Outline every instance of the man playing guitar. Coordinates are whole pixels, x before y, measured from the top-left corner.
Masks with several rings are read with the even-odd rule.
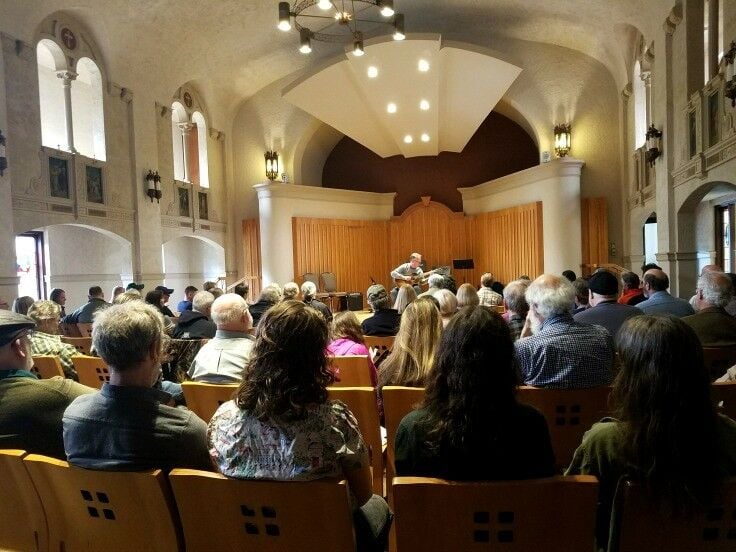
[[[409,256],[409,262],[404,263],[397,267],[391,272],[391,276],[396,282],[397,286],[391,290],[392,301],[395,301],[398,290],[398,284],[405,282],[413,286],[418,296],[422,292],[419,284],[424,273],[420,266],[422,259],[421,254],[414,252]]]

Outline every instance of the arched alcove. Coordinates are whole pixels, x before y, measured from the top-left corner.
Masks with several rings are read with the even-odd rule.
[[[184,106],[178,102],[172,103],[172,139],[173,151],[174,173],[174,179],[181,181],[188,181],[188,176],[186,173],[185,150],[184,137],[181,125],[188,123],[188,117]]]
[[[68,69],[65,57],[60,47],[50,39],[43,39],[38,42],[36,50],[42,142],[43,146],[56,149],[67,150],[69,146],[67,137],[64,93],[61,80],[56,73]]]
[[[204,117],[198,110],[192,114],[192,122],[196,125],[198,154],[198,167],[199,185],[208,189],[209,185],[208,157],[207,142],[208,132],[206,122]]]
[[[75,147],[80,154],[102,161],[106,160],[105,134],[103,99],[103,83],[102,74],[96,63],[89,58],[85,57],[77,61],[76,70],[77,76],[71,88],[72,102],[72,112]]]
[[[210,239],[199,236],[181,236],[165,242],[162,247],[163,264],[165,277],[165,285],[175,290],[174,296],[177,303],[185,287],[192,284],[200,290],[204,281],[210,280],[214,281],[225,274],[225,253],[223,247]]]
[[[657,224],[657,216],[655,212],[651,212],[641,227],[642,229],[642,235],[644,258],[644,264],[652,263],[656,263],[656,255],[658,251]]]

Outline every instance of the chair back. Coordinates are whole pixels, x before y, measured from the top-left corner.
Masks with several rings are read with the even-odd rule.
[[[734,514],[736,510],[736,479],[732,478],[724,482],[717,502],[710,508],[687,517],[669,518],[655,505],[648,499],[640,486],[630,481],[623,480],[619,483],[612,515],[609,552],[637,552],[645,550],[649,552],[722,552],[735,550],[736,532]]]
[[[63,342],[70,344],[76,348],[79,353],[84,355],[91,356],[91,345],[92,347],[91,337],[73,337],[61,336],[62,343]]]
[[[59,325],[62,335],[72,337],[80,337],[82,336],[77,324],[73,323],[67,323],[61,322]]]
[[[318,292],[320,290],[320,286],[318,277],[316,273],[313,273],[309,272],[302,275],[302,281],[303,283],[308,281],[313,283],[316,287]]]
[[[371,372],[367,355],[347,355],[330,357],[331,364],[336,371],[339,371],[339,381],[335,381],[331,385],[337,387],[372,387],[374,383],[371,378]]]
[[[372,473],[373,489],[375,494],[384,495],[383,490],[384,465],[383,458],[383,444],[381,436],[380,419],[378,411],[376,391],[373,387],[328,387],[329,398],[339,400],[346,404],[357,420],[360,432],[366,445],[369,450]]]
[[[598,482],[594,476],[551,477],[553,478],[521,481],[487,482],[453,482],[431,478],[397,477],[393,481],[394,521],[397,550],[503,550],[509,552],[541,550],[548,552],[589,552],[594,549],[595,518],[598,495]]]
[[[187,407],[203,420],[208,423],[220,405],[231,399],[239,386],[238,384],[214,384],[194,382],[182,382],[182,389],[185,399]]]
[[[423,401],[425,393],[425,388],[415,387],[393,386],[384,386],[382,389],[382,396],[387,442],[387,481],[390,485],[391,478],[395,475],[394,460],[395,440],[398,427],[403,417],[413,410]]]
[[[504,305],[502,304],[500,305],[495,305],[492,307],[496,312],[500,314],[504,314],[506,310]]]
[[[72,361],[79,377],[79,382],[82,384],[92,388],[101,389],[103,384],[109,382],[110,374],[108,367],[101,358],[92,356],[80,355],[72,357]]]
[[[24,451],[18,450],[0,450],[0,471],[3,475],[0,479],[0,532],[0,550],[14,550],[35,551],[39,552],[48,550],[48,535],[45,512],[30,476],[23,462]]]
[[[727,416],[733,419],[736,419],[736,382],[715,382],[711,384],[711,398],[718,412]]]
[[[553,389],[522,386],[518,388],[517,398],[519,402],[532,405],[543,413],[547,421],[557,466],[561,470],[567,467],[572,459],[574,452],[581,442],[583,435],[591,426],[609,413],[608,398],[611,390],[610,386],[605,386],[583,389]]]
[[[81,337],[91,337],[92,335],[92,323],[77,323],[76,325],[78,329],[79,333]]]
[[[375,366],[378,367],[381,362],[389,355],[393,346],[395,340],[395,336],[368,336],[364,336],[365,343],[372,357]]]
[[[58,356],[50,355],[33,355],[33,366],[32,371],[38,375],[41,379],[48,379],[55,376],[59,376],[63,377],[65,376]]]
[[[25,457],[24,462],[43,505],[48,523],[50,550],[63,550],[67,552],[82,550],[157,550],[169,552],[180,549],[181,540],[177,529],[176,512],[164,474],[159,470],[143,472],[115,472],[92,470],[70,467],[67,462],[39,455],[32,454]]]
[[[324,272],[320,274],[320,278],[323,291],[327,293],[332,293],[337,291],[337,284],[336,275],[331,272]]]
[[[288,551],[355,550],[355,545],[347,488],[344,482],[322,481],[296,482],[230,479],[217,473],[186,469],[174,469],[169,476],[181,519],[187,552],[209,552],[215,550]]]
[[[729,346],[725,347],[703,347],[704,363],[710,374],[711,380],[714,380],[724,375],[728,369],[736,363],[736,346]]]

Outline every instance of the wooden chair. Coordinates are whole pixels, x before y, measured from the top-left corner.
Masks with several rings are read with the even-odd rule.
[[[72,361],[79,377],[80,383],[89,387],[100,389],[104,383],[109,382],[110,376],[109,370],[104,361],[98,357],[80,355],[72,357]]]
[[[697,513],[690,517],[672,519],[665,516],[659,508],[648,500],[640,486],[629,481],[622,480],[616,495],[616,502],[613,509],[608,552],[637,552],[641,551],[654,552],[722,552],[736,550],[736,544],[736,479],[729,479],[724,482],[718,502],[712,507],[705,511]]]
[[[34,365],[32,370],[42,379],[48,379],[52,377],[59,376],[63,377],[65,376],[58,356],[50,355],[32,355]]]
[[[247,550],[252,551],[311,551],[334,550],[346,551],[355,549],[351,514],[346,484],[329,481],[291,482],[228,479],[221,474],[187,469],[175,469],[169,474],[183,528],[187,552],[198,552]]]
[[[340,301],[347,296],[347,292],[337,290],[337,279],[335,274],[331,272],[322,272],[319,277],[321,284],[321,288],[326,295],[329,302],[330,309],[334,312],[340,310]]]
[[[217,409],[225,402],[231,399],[238,388],[238,384],[213,384],[194,382],[182,382],[182,387],[187,407],[196,414],[203,420],[207,422],[211,419]]]
[[[711,398],[719,413],[723,414],[733,419],[736,419],[736,382],[715,382],[711,384]]]
[[[598,482],[594,476],[551,477],[553,478],[521,481],[487,482],[452,482],[430,478],[396,477],[393,482],[394,527],[396,532],[396,549],[400,551],[451,550],[482,550],[566,552],[589,552],[594,549],[594,537]]]
[[[48,551],[48,535],[45,512],[30,476],[23,462],[24,451],[18,450],[0,450],[0,470],[3,475],[0,479],[0,544],[0,550]]]
[[[61,322],[59,325],[62,335],[70,337],[82,337],[81,333],[79,329],[76,324],[72,323],[67,323]]]
[[[91,345],[92,347],[91,337],[73,337],[61,336],[62,343],[63,342],[70,344],[76,348],[80,353],[84,355],[91,356]]]
[[[383,360],[389,355],[393,346],[395,340],[395,336],[364,336],[366,346],[367,346],[372,357],[374,364],[378,367]]]
[[[703,347],[704,362],[710,374],[711,380],[714,380],[724,375],[729,368],[736,364],[736,346],[728,347]]]
[[[367,355],[347,355],[330,357],[330,361],[334,369],[339,370],[339,376],[340,380],[332,383],[332,386],[339,387],[372,387],[374,383],[371,378],[371,372]]]
[[[538,388],[523,386],[518,389],[517,398],[519,402],[530,404],[542,412],[547,420],[558,470],[562,470],[568,466],[576,449],[580,445],[583,435],[592,425],[608,414],[608,398],[611,388],[606,386],[584,389],[560,389]]]
[[[424,399],[425,389],[421,388],[397,386],[386,386],[382,388],[382,394],[384,414],[384,419],[387,439],[386,458],[387,485],[390,489],[392,479],[395,475],[394,458],[395,440],[398,427],[403,417],[416,408],[417,405]],[[386,494],[390,494],[389,489]]]
[[[383,496],[383,478],[384,474],[383,445],[381,436],[380,421],[378,410],[376,392],[373,387],[328,387],[329,398],[339,400],[346,404],[357,420],[360,432],[366,445],[369,449],[374,493]]]
[[[496,312],[500,314],[504,314],[505,312],[505,307],[502,303],[501,305],[495,305],[492,307]]]
[[[76,325],[78,329],[79,333],[81,337],[91,337],[92,335],[92,324],[90,323],[77,323]]]
[[[143,472],[116,472],[92,470],[70,467],[67,462],[39,455],[32,454],[25,457],[24,462],[43,505],[48,523],[50,550],[62,550],[69,552],[81,550],[100,551],[157,550],[169,552],[181,549],[181,539],[177,527],[176,511],[164,474],[159,470]]]

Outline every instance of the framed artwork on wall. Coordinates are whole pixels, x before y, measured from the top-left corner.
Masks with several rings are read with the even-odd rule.
[[[49,159],[49,180],[51,197],[70,199],[68,162],[66,159],[50,156]]]
[[[181,188],[177,188],[178,192],[179,216],[184,217],[190,217],[189,190],[188,188],[183,188],[179,187]]]
[[[86,165],[85,167],[86,181],[87,201],[90,203],[95,203],[104,204],[103,176],[101,167]]]
[[[199,218],[204,220],[208,220],[208,200],[207,193],[203,192],[198,192],[199,214]]]

